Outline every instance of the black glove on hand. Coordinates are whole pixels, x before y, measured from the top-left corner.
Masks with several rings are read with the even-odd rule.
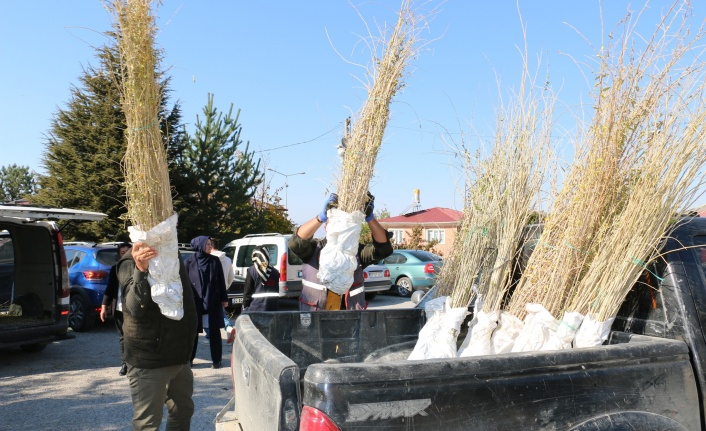
[[[369,191],[367,194],[367,198],[364,211],[366,217],[365,218],[365,222],[370,222],[374,217],[374,197]]]
[[[318,220],[323,223],[328,220],[327,211],[332,208],[337,208],[338,204],[338,197],[336,193],[332,193],[327,199],[321,212],[317,216]]]

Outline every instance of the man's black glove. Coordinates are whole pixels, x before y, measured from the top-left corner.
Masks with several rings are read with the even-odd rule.
[[[317,216],[317,218],[322,224],[328,220],[327,211],[330,209],[338,207],[338,197],[336,193],[331,193],[326,201],[322,210]]]
[[[374,217],[374,197],[369,191],[367,194],[367,198],[364,211],[366,217],[365,218],[365,222],[370,222]]]

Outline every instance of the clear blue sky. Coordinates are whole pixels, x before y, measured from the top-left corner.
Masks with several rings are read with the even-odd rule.
[[[304,175],[289,176],[287,199],[291,217],[299,225],[318,213],[337,170],[336,146],[340,140],[343,120],[360,109],[366,94],[356,77],[363,78],[365,71],[349,62],[367,64],[371,55],[359,41],[367,29],[353,5],[372,28],[376,22],[394,23],[400,0],[240,1],[166,0],[157,11],[159,32],[157,44],[166,53],[162,65],[171,76],[172,101],[181,101],[184,122],[190,132],[210,93],[214,93],[216,107],[226,111],[232,102],[241,111],[242,136],[270,168],[287,175],[304,171]],[[448,144],[470,134],[491,137],[493,110],[497,105],[497,73],[506,89],[518,83],[521,62],[517,47],[524,43],[516,0],[446,0],[423,35],[432,42],[412,64],[405,88],[393,102],[391,117],[370,188],[376,199],[376,208],[386,208],[395,216],[411,203],[415,187],[421,189],[421,205],[426,208],[438,206],[461,210],[458,164]],[[108,41],[102,34],[111,28],[111,17],[99,0],[50,1],[2,0],[0,8],[0,165],[19,164],[43,173],[41,161],[51,117],[68,103],[71,85],[77,85],[84,65],[96,65],[95,49]],[[545,77],[547,65],[550,82],[560,95],[560,114],[567,123],[591,87],[567,53],[581,61],[591,57],[593,50],[575,28],[596,46],[600,46],[602,31],[598,0],[522,0],[519,5],[525,23],[532,68],[542,58],[539,75]],[[629,7],[641,8],[643,1],[605,0],[602,7],[606,31],[613,29]],[[645,35],[653,32],[656,18],[672,1],[652,1],[650,11],[641,21]],[[273,188],[283,187],[286,177],[266,171]],[[697,0],[694,14],[701,21],[706,14],[706,2]]]

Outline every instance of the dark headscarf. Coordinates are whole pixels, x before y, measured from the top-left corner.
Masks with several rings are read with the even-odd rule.
[[[206,271],[208,267],[209,260],[211,256],[210,254],[206,253],[205,248],[209,238],[208,236],[199,236],[192,239],[190,244],[192,248],[196,251],[194,256],[196,260],[198,267],[200,271]]]

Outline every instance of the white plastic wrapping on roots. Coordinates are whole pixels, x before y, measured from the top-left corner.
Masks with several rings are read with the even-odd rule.
[[[328,289],[339,295],[345,294],[353,284],[353,274],[358,265],[357,257],[361,228],[366,216],[360,210],[350,213],[334,208],[328,211],[328,221],[326,225],[326,244],[320,253],[318,277],[322,284]]]
[[[560,350],[572,348],[572,343],[584,317],[581,313],[575,312],[564,312],[564,315],[562,319],[558,324],[556,331],[550,333],[549,338],[539,350]]]
[[[491,337],[498,323],[498,311],[487,313],[481,310],[475,314],[476,323],[471,330],[469,345],[464,349],[458,351],[458,356],[464,357],[490,355],[494,353],[492,348]]]
[[[596,321],[593,314],[590,313],[586,315],[576,333],[573,344],[575,348],[592,347],[600,345],[607,339],[610,333],[611,327],[615,319],[615,317],[609,319],[603,322]]]
[[[451,297],[442,296],[430,301],[426,304],[425,309],[427,316],[427,321],[420,333],[414,349],[407,360],[436,359],[457,357],[457,340],[461,325],[468,312],[467,307],[455,308],[451,308]]]
[[[493,352],[496,354],[510,353],[518,336],[522,330],[524,323],[519,318],[508,312],[503,311],[500,314],[497,327],[492,335],[491,340]]]
[[[128,227],[130,238],[133,243],[140,242],[156,248],[157,256],[149,261],[149,268],[148,281],[151,287],[151,295],[153,300],[159,307],[161,312],[165,317],[175,320],[180,320],[183,316],[183,289],[179,272],[179,262],[177,232],[177,213],[174,214],[148,231],[143,231],[133,226]]]
[[[538,351],[548,341],[550,332],[556,331],[557,321],[545,307],[540,304],[530,303],[526,305],[527,315],[522,330],[518,335],[511,352],[519,352]]]

